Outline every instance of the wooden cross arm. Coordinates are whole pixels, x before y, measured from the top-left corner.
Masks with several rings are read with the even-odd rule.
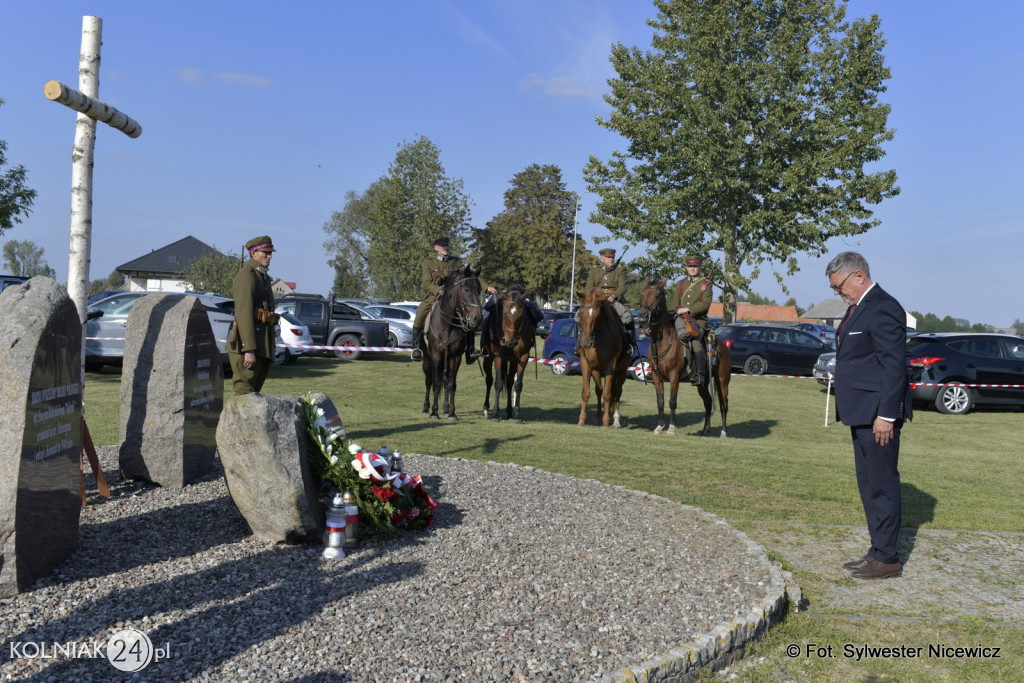
[[[142,132],[142,127],[138,122],[111,106],[85,95],[79,91],[55,80],[50,80],[44,86],[44,96],[48,99],[65,105],[89,117],[107,124],[133,138],[139,137]]]

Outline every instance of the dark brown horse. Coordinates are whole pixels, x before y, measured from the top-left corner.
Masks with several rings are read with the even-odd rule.
[[[498,421],[503,389],[506,397],[506,418],[521,424],[521,398],[524,372],[529,364],[530,353],[535,344],[535,325],[526,307],[526,301],[533,293],[524,293],[518,289],[510,289],[505,292],[500,292],[496,309],[489,318],[490,329],[489,354],[483,361],[486,389],[482,415]],[[492,383],[494,387],[494,411],[490,412],[490,398]]]
[[[598,411],[601,415],[602,427],[620,427],[620,416],[619,411],[622,389],[630,359],[623,351],[623,329],[618,316],[602,288],[593,288],[582,293],[579,320],[578,344],[583,382],[578,426],[585,425],[590,391],[590,382],[593,381],[598,393]]]
[[[637,321],[640,327],[648,330],[651,338],[648,354],[652,379],[657,394],[658,424],[654,431],[657,435],[665,429],[664,402],[664,382],[670,382],[670,418],[666,432],[674,435],[678,386],[681,379],[686,377],[689,370],[683,345],[679,339],[671,316],[667,308],[664,286],[666,282],[652,283],[647,279],[638,310]],[[709,436],[711,431],[710,424],[714,401],[709,387],[710,379],[714,378],[713,386],[718,396],[722,423],[720,437],[727,437],[728,390],[731,374],[731,353],[727,345],[721,340],[716,340],[715,345],[717,356],[709,366],[709,379],[696,387],[705,407],[705,422],[700,435]]]
[[[467,266],[463,270],[453,273],[442,281],[443,288],[429,315],[424,336],[425,350],[423,363],[426,391],[422,412],[430,412],[430,419],[440,419],[438,413],[438,399],[442,384],[444,388],[443,410],[449,421],[457,421],[455,406],[456,378],[467,343],[467,333],[479,327],[481,318],[479,268]],[[433,390],[433,403],[430,407],[430,391]]]

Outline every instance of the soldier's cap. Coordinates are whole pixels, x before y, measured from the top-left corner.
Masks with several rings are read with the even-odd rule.
[[[608,248],[600,249],[599,254],[602,256],[610,256],[614,257],[616,252],[615,248]]]
[[[433,243],[434,246],[438,246],[447,247],[450,245],[450,239],[446,236],[442,236],[435,240]]]
[[[254,238],[245,243],[245,248],[251,253],[257,250],[275,252],[274,246],[270,237],[266,235],[262,235]]]
[[[686,259],[685,264],[687,266],[698,266],[702,265],[702,259],[698,257],[693,257]]]

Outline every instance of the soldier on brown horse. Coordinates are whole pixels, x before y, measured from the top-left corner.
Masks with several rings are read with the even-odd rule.
[[[589,382],[593,381],[598,393],[598,410],[601,414],[603,427],[620,427],[619,411],[622,388],[631,356],[625,352],[623,329],[619,319],[604,290],[598,286],[583,292],[579,314],[578,346],[583,383],[581,397],[581,407],[578,424],[582,427],[586,423],[587,406],[591,390]]]
[[[440,390],[444,386],[444,398],[443,409],[449,421],[457,421],[455,405],[456,378],[463,354],[467,347],[467,338],[479,327],[482,316],[480,301],[479,267],[465,266],[462,270],[456,271],[441,281],[442,290],[436,302],[430,311],[425,334],[426,350],[423,361],[426,391],[422,412],[430,411],[430,419],[438,419],[438,401]],[[433,403],[431,408],[429,401],[433,389]]]
[[[497,314],[485,315],[482,336],[482,346],[484,351],[483,366],[486,386],[483,416],[498,420],[503,389],[506,396],[506,418],[521,424],[521,398],[524,372],[529,363],[531,349],[535,346],[536,322],[539,312],[533,313],[537,306],[531,306],[532,293],[523,293],[519,287],[513,287],[504,292],[498,292],[494,304]],[[494,412],[490,411],[491,386],[494,385]]]
[[[651,378],[655,386],[659,418],[655,433],[665,431],[674,435],[678,386],[681,378],[686,378],[693,364],[692,352],[684,341],[686,337],[701,335],[701,330],[686,314],[682,315],[684,328],[683,339],[678,334],[666,301],[665,282],[652,283],[647,279],[638,311],[638,324],[649,331],[651,339],[647,357],[651,367]],[[720,436],[727,437],[728,390],[731,373],[731,354],[726,344],[719,340],[715,340],[712,332],[709,338],[712,342],[709,346],[714,349],[710,363],[712,382],[705,378],[696,386],[704,404],[705,418],[701,436],[710,435],[710,422],[713,409],[712,385],[718,395],[722,425]],[[670,419],[666,431],[664,411],[664,384],[667,380],[670,387]]]

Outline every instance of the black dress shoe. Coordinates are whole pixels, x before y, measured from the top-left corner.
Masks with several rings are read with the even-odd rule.
[[[864,556],[858,559],[847,562],[842,565],[846,570],[855,571],[863,568],[871,557],[870,554],[865,554]]]
[[[900,562],[892,563],[881,563],[872,556],[861,569],[856,570],[851,573],[851,577],[868,580],[890,578],[901,576],[903,566]]]

